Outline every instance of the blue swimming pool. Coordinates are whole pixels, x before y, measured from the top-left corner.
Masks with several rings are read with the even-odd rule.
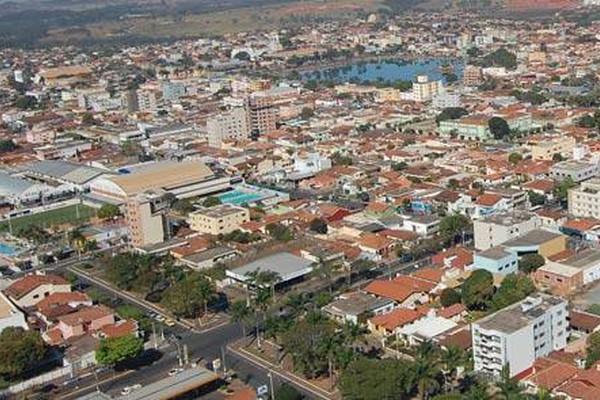
[[[17,252],[14,248],[7,244],[2,242],[0,242],[0,254],[11,257],[12,256],[14,256]]]
[[[264,198],[261,194],[242,191],[234,189],[228,192],[222,194],[218,196],[222,203],[226,203],[238,206],[247,203],[251,203],[260,200]]]

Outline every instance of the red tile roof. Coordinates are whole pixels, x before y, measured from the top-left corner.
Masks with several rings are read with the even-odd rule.
[[[570,325],[576,329],[585,331],[590,332],[594,331],[600,324],[600,316],[590,313],[582,311],[576,310],[571,310],[569,313]]]
[[[417,310],[410,309],[401,307],[395,309],[389,313],[377,316],[369,320],[371,323],[377,326],[385,328],[388,331],[393,331],[397,328],[411,323],[423,317],[425,314]]]
[[[541,359],[535,361],[534,368],[535,373],[527,379],[538,387],[550,391],[569,380],[571,378],[578,372],[578,368],[572,365],[548,359]]]
[[[38,287],[46,284],[59,285],[67,285],[70,283],[59,276],[49,274],[45,275],[28,275],[14,282],[4,290],[5,294],[16,299],[19,299],[26,295]]]
[[[124,320],[116,323],[103,326],[99,330],[106,338],[110,338],[119,337],[131,334],[135,334],[138,330],[138,325],[136,321],[132,320]]]
[[[503,199],[500,195],[485,193],[481,195],[476,199],[475,204],[483,206],[493,206]]]

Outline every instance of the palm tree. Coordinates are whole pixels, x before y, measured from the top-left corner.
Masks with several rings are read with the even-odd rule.
[[[420,399],[425,400],[440,387],[439,376],[440,372],[439,368],[434,361],[421,358],[417,358],[413,365],[413,371]]]
[[[457,367],[461,365],[463,359],[463,355],[460,349],[454,346],[452,346],[441,352],[440,360],[443,366],[444,386],[444,391],[447,392],[448,390],[447,386],[448,382],[448,378],[450,378],[450,392],[453,388],[454,375],[456,374]]]
[[[201,297],[203,303],[204,309],[203,315],[206,316],[208,312],[208,303],[213,300],[216,296],[216,291],[214,285],[207,278],[203,277],[197,281],[197,285],[196,289]]]
[[[510,373],[510,369],[507,363],[502,369],[500,376],[500,381],[495,384],[499,390],[495,397],[496,399],[501,400],[518,400],[523,398],[524,389],[517,380],[511,378]]]
[[[245,301],[236,301],[231,305],[230,310],[233,320],[241,325],[242,332],[243,338],[246,338],[246,322],[251,314],[251,310],[248,306]]]

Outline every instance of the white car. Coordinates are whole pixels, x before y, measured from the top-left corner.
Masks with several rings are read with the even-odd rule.
[[[183,370],[183,368],[174,368],[170,370],[168,374],[169,376],[173,376],[178,374],[182,372]]]
[[[143,386],[140,384],[134,384],[136,385],[128,386],[122,389],[121,394],[122,396],[126,396],[130,394],[134,391],[139,389]]]

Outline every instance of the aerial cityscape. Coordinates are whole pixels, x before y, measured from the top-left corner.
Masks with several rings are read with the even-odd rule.
[[[600,0],[155,0],[0,0],[0,399],[412,400],[600,400]]]

